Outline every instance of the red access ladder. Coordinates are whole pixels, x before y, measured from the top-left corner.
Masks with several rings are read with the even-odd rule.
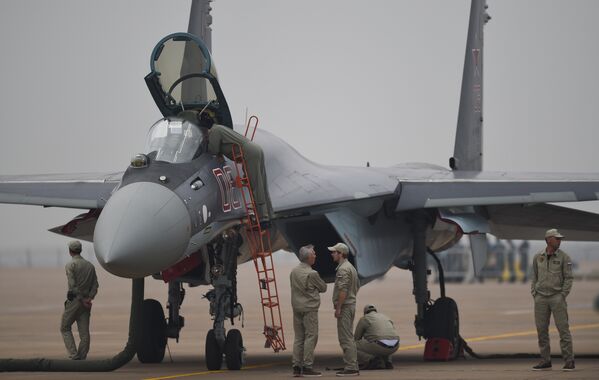
[[[284,333],[278,295],[274,265],[271,246],[270,231],[261,227],[259,223],[260,219],[254,198],[242,148],[238,145],[233,145],[233,156],[237,173],[235,181],[236,187],[240,188],[246,211],[245,225],[249,248],[251,253],[257,274],[264,322],[265,347],[272,347],[275,352],[285,349]],[[258,124],[258,119],[255,115],[248,120],[245,135],[252,141]],[[253,128],[251,136],[247,134]],[[243,168],[243,174],[239,168]]]

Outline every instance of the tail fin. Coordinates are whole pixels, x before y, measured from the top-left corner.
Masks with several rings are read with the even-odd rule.
[[[478,171],[482,170],[482,131],[483,115],[482,111],[483,89],[483,27],[490,18],[486,11],[487,7],[486,0],[472,0],[462,82],[461,94],[458,119],[453,157],[450,158],[450,167],[454,170],[465,170]]]
[[[211,9],[210,4],[211,0],[192,0],[188,29],[188,33],[192,34],[200,38],[208,48],[211,53],[211,31],[212,17],[210,14]]]

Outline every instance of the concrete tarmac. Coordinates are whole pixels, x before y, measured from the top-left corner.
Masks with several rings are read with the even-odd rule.
[[[0,373],[0,379],[170,379],[235,378],[254,379],[291,377],[291,353],[293,341],[292,316],[289,298],[289,272],[297,262],[286,254],[276,254],[275,259],[287,350],[276,354],[263,347],[262,322],[257,280],[253,265],[245,264],[239,268],[239,298],[245,309],[244,319],[235,321],[235,327],[242,331],[246,350],[246,365],[242,371],[206,371],[204,359],[204,341],[206,333],[211,326],[207,301],[201,297],[209,287],[186,288],[187,294],[181,312],[186,318],[179,343],[169,339],[169,349],[162,364],[140,364],[136,358],[119,370],[107,373]],[[383,279],[367,284],[358,293],[358,318],[365,303],[373,303],[385,314],[393,318],[401,336],[401,348],[393,357],[394,370],[362,371],[359,378],[448,379],[545,379],[550,378],[599,379],[599,360],[576,358],[576,372],[561,372],[562,360],[555,357],[553,371],[534,372],[530,369],[540,359],[474,359],[469,357],[451,362],[423,362],[423,342],[418,341],[413,326],[415,310],[410,272],[393,268]],[[66,354],[59,330],[59,325],[66,289],[65,271],[57,268],[0,268],[0,357],[25,358],[39,357],[65,358]],[[459,308],[461,334],[478,354],[538,353],[529,283],[498,284],[495,280],[479,284],[447,284],[447,295],[457,300]],[[107,358],[122,350],[126,340],[130,302],[130,280],[116,278],[98,268],[100,287],[93,308],[91,322],[92,343],[88,359]],[[575,355],[599,355],[599,313],[593,310],[592,304],[599,291],[599,282],[576,281],[568,300]],[[341,352],[338,344],[331,300],[332,288],[331,284],[321,299],[319,340],[316,351],[315,369],[323,371],[323,377],[335,377],[335,371],[324,369],[342,367]],[[155,298],[164,305],[167,297],[167,286],[160,281],[146,279],[146,298]],[[553,353],[559,355],[559,338],[554,329],[551,333]],[[438,285],[430,283],[432,298],[439,296]]]

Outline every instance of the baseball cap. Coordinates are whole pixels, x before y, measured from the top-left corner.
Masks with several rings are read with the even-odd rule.
[[[564,238],[564,236],[560,234],[558,230],[556,229],[548,229],[545,234],[545,238],[553,237],[560,238]]]
[[[82,250],[82,246],[81,242],[77,240],[73,240],[68,243],[68,247],[70,251],[76,253],[80,253]]]
[[[338,243],[331,247],[327,247],[329,251],[336,251],[346,255],[349,253],[349,250],[347,246],[343,243]]]
[[[368,305],[365,305],[363,310],[364,314],[366,314],[372,311],[374,311],[376,312],[377,310],[375,306],[376,305],[370,304],[366,304]]]

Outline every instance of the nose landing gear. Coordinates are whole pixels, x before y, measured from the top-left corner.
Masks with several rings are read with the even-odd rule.
[[[226,365],[229,370],[239,370],[243,366],[245,349],[243,345],[243,340],[240,330],[232,329],[225,335],[224,321],[229,318],[233,326],[235,317],[239,316],[244,312],[241,306],[237,301],[236,283],[237,265],[237,253],[241,242],[239,234],[234,229],[223,235],[215,244],[208,249],[211,271],[211,280],[214,289],[209,291],[205,296],[210,302],[210,314],[214,317],[213,329],[208,331],[205,344],[206,364],[209,370],[216,370],[221,369],[224,355]]]

